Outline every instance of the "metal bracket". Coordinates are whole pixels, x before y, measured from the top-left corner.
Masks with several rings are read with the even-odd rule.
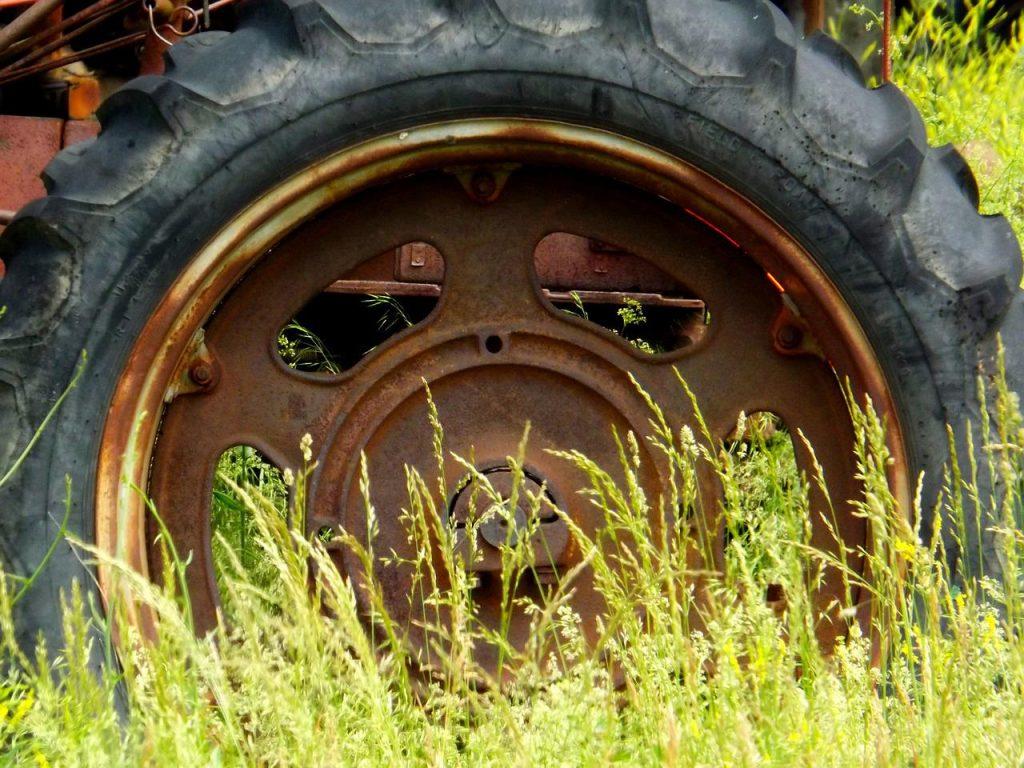
[[[466,192],[476,202],[487,204],[496,201],[500,195],[511,173],[521,165],[511,163],[480,166],[454,166],[444,170],[456,177]]]
[[[782,300],[782,307],[772,322],[771,331],[775,350],[780,354],[787,356],[802,356],[809,355],[817,357],[827,362],[824,352],[812,334],[806,322],[802,317],[797,307],[788,294],[784,293],[779,295]]]
[[[208,391],[214,387],[219,379],[219,367],[206,346],[204,329],[200,328],[192,338],[174,373],[171,384],[165,392],[164,401],[167,405],[180,395]]]

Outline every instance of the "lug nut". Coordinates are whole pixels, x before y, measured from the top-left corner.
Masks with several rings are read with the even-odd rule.
[[[213,379],[213,370],[210,364],[204,361],[200,360],[193,363],[189,369],[189,376],[192,382],[199,386],[204,387],[210,384]]]
[[[786,324],[779,329],[776,335],[776,341],[779,347],[786,350],[793,350],[800,346],[803,340],[803,332],[797,326],[790,324]]]
[[[470,187],[473,195],[482,200],[488,200],[495,192],[497,187],[495,178],[489,171],[477,171],[472,176],[470,182]]]

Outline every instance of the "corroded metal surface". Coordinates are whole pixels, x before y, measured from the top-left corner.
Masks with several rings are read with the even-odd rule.
[[[739,412],[771,411],[810,440],[830,482],[838,528],[850,550],[869,544],[865,524],[845,500],[857,497],[851,426],[837,374],[871,397],[891,424],[892,472],[901,502],[909,499],[898,425],[880,369],[853,315],[808,254],[752,204],[694,167],[631,140],[594,130],[529,120],[476,120],[404,131],[331,156],[252,203],[196,257],[151,318],[122,376],[106,423],[97,488],[97,530],[100,542],[144,570],[151,566],[141,505],[122,478],[149,489],[182,552],[191,552],[190,583],[199,628],[209,627],[217,605],[208,529],[213,467],[222,450],[241,442],[255,447],[280,466],[300,467],[299,438],[311,434],[319,465],[312,488],[308,518],[311,529],[342,526],[358,537],[367,535],[358,484],[358,456],[366,453],[380,528],[379,550],[407,554],[408,539],[398,519],[406,494],[400,466],[436,467],[423,380],[427,381],[444,425],[447,449],[491,468],[515,453],[527,422],[532,428],[525,461],[575,524],[596,534],[602,519],[576,492],[583,478],[547,448],[578,448],[614,473],[619,461],[610,430],[647,434],[649,412],[631,376],[664,407],[672,424],[694,423],[689,403],[679,390],[677,371],[695,391],[712,434],[723,441],[733,432]],[[341,278],[365,279],[358,268],[376,256],[415,242],[430,242],[444,258],[441,299],[427,320],[394,336],[346,372],[332,377],[290,370],[275,353],[277,332],[314,296]],[[609,245],[605,256],[633,252],[709,308],[713,322],[692,344],[665,354],[647,355],[611,332],[557,310],[545,296],[538,273],[537,244],[552,232],[570,233]],[[201,327],[213,377],[161,408],[168,386],[191,369],[188,354]],[[382,563],[376,576],[388,588],[388,608],[412,625],[408,570]],[[602,604],[585,570],[574,595],[588,631]],[[717,484],[706,475],[695,525],[717,526]],[[665,483],[659,464],[641,439],[644,481],[653,499]],[[484,572],[478,594],[483,615],[496,622],[500,597]],[[544,567],[568,568],[579,562],[579,549],[568,536]],[[843,592],[842,580],[831,570],[818,597],[823,608]],[[447,492],[455,499],[464,471],[449,457],[446,464]],[[506,168],[492,187],[466,168]],[[827,528],[814,520],[813,543],[836,550]],[[513,642],[522,643],[530,625],[519,615],[508,629]],[[827,646],[844,628],[826,619],[818,635]],[[360,564],[339,550],[339,566],[358,577]],[[495,649],[481,646],[478,658],[485,667],[495,663]],[[602,284],[600,290],[641,288],[648,274],[627,286]],[[796,444],[798,464],[810,468],[807,448]],[[818,511],[828,508],[820,494],[811,501]]]
[[[94,137],[98,133],[99,123],[93,120],[71,120],[65,121],[61,119],[0,115],[0,198],[0,230],[8,223],[14,212],[30,201],[45,194],[45,189],[40,176],[46,165],[63,148]]]
[[[0,209],[16,210],[29,201],[46,194],[40,175],[46,165],[62,147],[62,133],[64,121],[58,119],[15,116],[0,116],[0,166],[3,182],[0,186]]]
[[[534,249],[534,267],[543,297],[553,302],[574,302],[621,305],[628,300],[642,305],[670,307],[704,313],[705,305],[701,299],[679,295],[679,283],[647,261],[629,252],[600,242],[565,233],[553,233],[543,238]],[[324,289],[328,293],[401,296],[440,297],[444,273],[444,258],[436,248],[426,243],[406,243],[396,249],[394,261],[380,257],[370,259],[356,267],[342,279],[335,280]]]

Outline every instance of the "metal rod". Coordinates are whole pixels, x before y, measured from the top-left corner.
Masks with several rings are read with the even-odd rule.
[[[12,22],[0,29],[0,52],[42,23],[50,13],[62,4],[63,0],[39,0],[16,17]]]
[[[882,0],[882,78],[883,82],[890,82],[892,77],[892,57],[891,53],[892,19],[893,9],[892,0]]]
[[[659,293],[643,292],[615,291],[582,290],[572,291],[554,291],[547,289],[542,289],[545,297],[554,302],[575,302],[577,298],[582,303],[621,304],[627,301],[636,301],[643,305],[660,306],[691,310],[704,310],[705,304],[701,299],[673,297],[667,297]]]
[[[804,35],[808,36],[817,31],[823,30],[825,26],[826,15],[825,8],[825,0],[805,0],[802,4],[804,15]]]
[[[85,58],[142,41],[148,33],[144,32],[139,32],[79,51],[73,54],[39,64],[0,74],[0,85],[35,74],[58,68]]]
[[[583,303],[621,304],[628,300],[647,305],[660,306],[699,311],[704,311],[705,303],[699,299],[675,297],[667,297],[659,293],[644,292],[583,290],[575,291],[554,291],[545,288],[541,290],[547,299],[553,302],[573,302],[577,299]],[[436,298],[441,295],[441,286],[435,283],[390,281],[362,279],[337,280],[325,289],[325,293],[405,296]]]
[[[101,14],[105,17],[114,12],[133,4],[135,0],[99,0],[99,1],[64,19],[58,23],[47,27],[39,31],[32,36],[21,40],[0,53],[3,57],[12,56],[25,50],[31,48],[75,25],[90,19],[94,16]]]
[[[431,283],[352,279],[335,281],[325,289],[325,293],[352,294],[393,295],[397,296],[438,297],[442,294],[440,285]]]
[[[100,0],[75,14],[59,22],[15,43],[0,51],[0,57],[10,57],[27,49],[34,49],[42,42],[81,22],[81,26],[39,50],[35,50],[21,61],[13,62],[0,70],[0,73],[12,72],[61,47],[68,41],[110,16],[135,4],[135,0]],[[233,4],[238,0],[218,0],[209,4],[208,11],[213,11]],[[10,0],[0,0],[0,5],[4,2]]]
[[[92,15],[85,23],[62,36],[38,48],[34,48],[29,54],[7,65],[0,69],[0,74],[23,68],[52,52],[58,50],[70,41],[94,26],[101,23],[117,12],[134,4],[135,0],[122,0]],[[109,3],[98,3],[97,5],[109,5]],[[47,35],[42,35],[44,40]]]

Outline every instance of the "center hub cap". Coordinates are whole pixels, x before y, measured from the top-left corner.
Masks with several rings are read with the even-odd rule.
[[[450,523],[467,540],[475,531],[491,550],[498,550],[502,547],[516,547],[522,541],[528,541],[534,550],[534,564],[541,569],[552,569],[558,566],[568,542],[568,528],[555,511],[556,502],[547,484],[531,471],[524,472],[518,477],[507,465],[483,469],[478,477],[466,477],[449,505]],[[489,560],[490,550],[484,549],[484,560]],[[474,570],[485,570],[477,563],[473,563]]]
[[[625,485],[612,432],[642,434],[650,412],[623,369],[597,352],[523,328],[507,335],[497,353],[483,343],[491,334],[486,326],[468,334],[464,328],[448,337],[438,328],[438,343],[411,355],[404,349],[391,368],[389,350],[384,348],[360,373],[371,381],[354,400],[342,405],[332,439],[323,449],[313,509],[336,510],[335,516],[310,520],[313,526],[343,527],[359,541],[367,542],[373,529],[373,580],[381,586],[388,613],[409,630],[408,641],[429,659],[433,652],[429,632],[422,631],[422,606],[409,597],[430,589],[412,564],[426,548],[410,538],[407,511],[419,506],[452,527],[457,566],[474,573],[472,595],[478,620],[487,627],[507,626],[507,640],[516,648],[526,648],[531,635],[531,615],[507,601],[544,603],[544,593],[583,559],[582,543],[569,533],[568,519],[587,539],[597,539],[607,524],[602,511],[576,491],[589,485],[586,474],[557,452],[577,448],[612,473],[616,483]],[[573,608],[583,617],[599,616],[604,604],[589,570],[582,570],[571,583]],[[494,674],[504,662],[502,650],[480,639],[474,650],[475,661]],[[644,483],[658,489],[657,459],[641,446]],[[340,550],[342,566],[359,583],[366,568],[354,552]],[[431,567],[443,592],[451,578],[436,547]],[[527,471],[514,495],[516,481],[507,458],[520,452]],[[518,548],[523,568],[507,573],[508,547]],[[372,530],[368,523],[363,477],[369,478],[369,497],[377,522]],[[426,491],[432,498],[411,504],[410,484]],[[481,478],[467,477],[467,464],[480,468]],[[431,422],[431,411],[436,411],[442,433]],[[359,596],[367,612],[373,608],[365,595]]]

